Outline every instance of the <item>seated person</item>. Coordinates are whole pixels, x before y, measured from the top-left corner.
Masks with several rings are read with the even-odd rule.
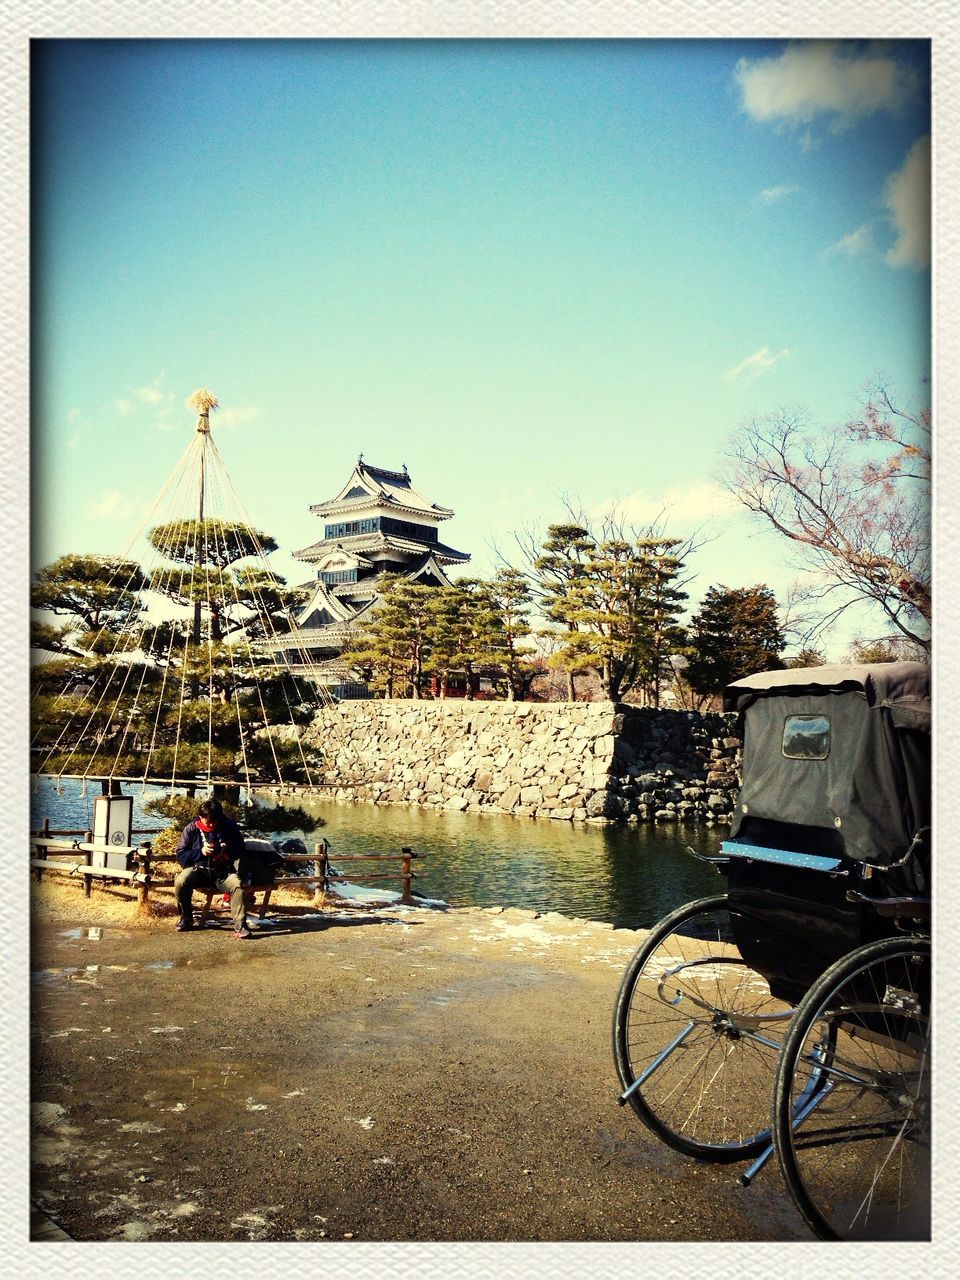
[[[188,931],[193,928],[192,893],[195,888],[212,889],[230,896],[230,907],[237,939],[247,939],[252,936],[246,921],[246,910],[240,877],[234,870],[234,862],[243,853],[244,843],[238,825],[225,815],[220,801],[211,797],[200,805],[197,818],[185,827],[177,848],[177,858],[183,869],[175,879],[175,889],[179,915],[177,931]]]

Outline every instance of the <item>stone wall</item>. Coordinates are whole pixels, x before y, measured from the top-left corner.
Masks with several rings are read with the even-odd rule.
[[[646,709],[605,703],[549,704],[450,701],[394,702],[370,700],[344,703],[319,712],[306,738],[326,750],[328,781],[334,781],[337,800],[412,805],[456,811],[501,813],[569,821],[684,822],[728,822],[738,789],[739,740],[734,736],[734,716]]]

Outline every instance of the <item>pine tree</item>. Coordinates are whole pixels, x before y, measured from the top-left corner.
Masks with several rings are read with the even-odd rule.
[[[71,620],[57,634],[61,642],[68,640],[71,631],[96,635],[101,632],[115,636],[119,632],[129,633],[135,629],[142,607],[141,594],[148,585],[148,579],[136,562],[119,557],[73,554],[62,557],[38,571],[30,595],[30,608],[51,612]],[[50,639],[50,632],[37,632],[37,640]]]
[[[577,523],[550,525],[540,555],[533,560],[533,591],[546,617],[561,626],[561,636],[552,661],[566,672],[568,700],[574,701],[576,696],[575,677],[577,672],[589,669],[591,663],[582,638],[578,635],[579,625],[578,616],[583,606],[581,590],[584,576],[588,570],[588,561],[595,544],[587,529]]]
[[[535,562],[535,570],[548,571],[552,577],[541,581],[541,595],[547,601],[546,615],[564,625],[557,658],[569,673],[596,668],[604,696],[617,702],[638,686],[659,706],[661,678],[668,655],[682,643],[684,633],[677,620],[686,596],[676,584],[684,561],[674,554],[680,540],[657,537],[629,539],[611,528],[610,535],[597,542],[582,526],[551,526],[544,556]]]
[[[529,660],[535,655],[535,648],[523,642],[532,634],[529,618],[531,595],[529,584],[521,571],[513,568],[502,568],[497,573],[491,586],[492,596],[501,624],[501,635],[496,659],[505,685],[507,701],[521,700],[529,694],[531,685],[540,668]]]
[[[686,679],[694,690],[702,695],[719,694],[730,682],[752,673],[783,668],[781,657],[786,642],[777,617],[777,604],[773,591],[760,584],[747,588],[710,587],[691,622]]]
[[[387,575],[379,585],[377,602],[356,625],[354,639],[342,655],[344,662],[357,668],[375,688],[382,689],[387,697],[397,696],[418,699],[423,696],[427,666],[432,650],[429,628],[431,621],[431,598],[437,589],[396,575]]]
[[[668,663],[671,655],[680,651],[686,640],[686,630],[678,621],[688,595],[676,584],[683,567],[683,560],[673,553],[682,545],[680,539],[660,538],[646,538],[638,541],[637,550],[640,562],[638,602],[640,653],[638,683],[652,706],[659,708],[663,680],[672,678]]]
[[[33,749],[36,765],[45,771],[86,776],[306,781],[319,761],[306,759],[291,730],[312,716],[312,699],[281,663],[255,643],[266,632],[288,628],[284,607],[298,596],[285,590],[282,579],[261,569],[232,569],[240,558],[277,546],[267,535],[214,521],[159,526],[147,536],[178,568],[161,567],[148,577],[134,562],[84,556],[65,557],[38,573],[32,596],[34,607],[71,615],[68,656],[41,663],[34,668]],[[194,611],[193,619],[159,619],[147,607],[147,587]],[[41,627],[35,638],[42,644],[50,635]]]
[[[148,536],[151,543],[174,567],[155,570],[151,578],[151,587],[179,604],[195,607],[195,627],[199,632],[199,618],[207,617],[210,638],[216,643],[237,630],[249,634],[252,615],[258,637],[289,631],[288,615],[303,598],[303,592],[287,589],[283,579],[257,564],[234,568],[243,560],[257,559],[277,549],[277,542],[267,534],[243,524],[214,519],[173,522],[155,527]]]

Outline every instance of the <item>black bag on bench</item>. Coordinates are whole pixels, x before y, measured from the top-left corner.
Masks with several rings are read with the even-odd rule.
[[[271,885],[275,883],[277,872],[286,865],[282,856],[269,841],[258,839],[245,839],[244,844],[244,852],[237,860],[235,865],[242,884],[247,885]]]

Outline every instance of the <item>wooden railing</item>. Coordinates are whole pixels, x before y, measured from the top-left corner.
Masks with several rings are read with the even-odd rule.
[[[89,897],[94,876],[106,880],[125,881],[136,887],[138,906],[147,903],[151,888],[170,888],[176,875],[155,876],[156,862],[151,841],[144,841],[137,845],[115,846],[94,842],[92,830],[52,830],[45,819],[41,834],[30,835],[31,856],[29,864],[39,882],[45,870],[83,876],[85,896]],[[403,846],[399,854],[339,855],[332,865],[329,842],[325,839],[315,844],[313,854],[284,854],[284,862],[316,863],[316,874],[280,876],[271,888],[314,885],[317,898],[335,888],[336,884],[396,879],[398,861],[402,903],[414,903],[412,881],[418,877],[412,868],[413,859],[425,856]],[[344,863],[394,864],[392,870],[343,874],[339,868]],[[122,855],[127,860],[127,867],[94,866],[94,854]],[[70,836],[83,838],[62,839]]]
[[[147,902],[152,880],[151,874],[152,846],[150,842],[135,846],[118,846],[92,842],[92,832],[84,832],[85,840],[66,841],[53,838],[31,837],[31,850],[39,856],[31,856],[29,864],[39,882],[45,870],[83,876],[85,896],[90,897],[93,877],[131,882],[136,887],[138,906]],[[110,854],[124,857],[128,865],[124,867],[94,866],[94,853],[103,855]],[[131,861],[136,863],[135,868],[130,866]]]
[[[408,847],[402,847],[400,854],[338,855],[335,861],[338,869],[340,864],[358,862],[373,863],[396,862],[399,856],[401,883],[401,901],[408,904],[413,901],[412,880],[418,877],[412,869],[412,860],[425,855],[415,853]],[[315,846],[315,857],[310,859],[303,855],[294,855],[288,859],[310,860],[317,862],[323,881],[324,891],[338,882],[362,882],[389,879],[396,875],[395,871],[391,873],[376,872],[371,874],[339,874],[338,870],[331,871],[328,844],[325,840]]]

